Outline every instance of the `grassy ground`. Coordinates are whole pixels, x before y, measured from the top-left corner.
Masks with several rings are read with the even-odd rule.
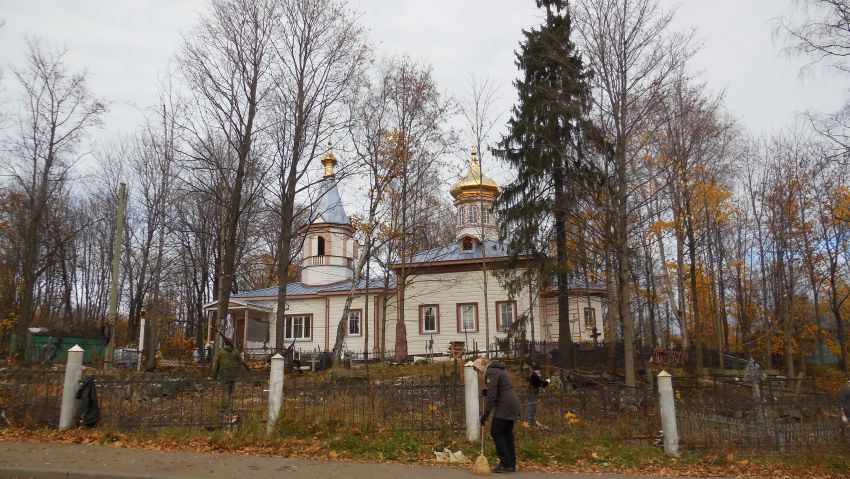
[[[357,430],[304,432],[301,426],[280,422],[271,436],[265,435],[265,425],[260,415],[244,417],[234,431],[179,428],[123,433],[100,429],[59,432],[51,429],[0,429],[0,440],[16,440],[85,443],[164,450],[216,452],[250,455],[269,455],[322,460],[348,460],[360,462],[391,462],[415,464],[436,464],[434,451],[461,450],[471,462],[479,454],[479,443],[468,443],[460,432],[450,430],[422,433],[382,430],[367,434]],[[850,476],[850,450],[846,447],[779,455],[740,452],[732,448],[719,447],[711,451],[688,452],[677,458],[666,457],[659,447],[643,442],[625,441],[616,427],[600,428],[590,423],[577,421],[568,432],[555,434],[520,426],[517,430],[517,455],[520,469],[556,472],[579,472],[748,477],[797,477],[834,478]],[[485,437],[485,452],[491,464],[495,464],[496,454],[489,437]],[[469,462],[456,467],[471,467]]]

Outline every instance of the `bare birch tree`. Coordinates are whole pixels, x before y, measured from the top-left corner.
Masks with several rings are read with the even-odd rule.
[[[332,119],[340,122],[335,127],[346,126],[344,106],[353,91],[367,57],[362,28],[358,25],[356,15],[342,3],[334,0],[282,0],[279,34],[273,50],[277,71],[275,77],[273,134],[276,181],[275,189],[280,220],[278,243],[278,284],[276,349],[283,349],[287,286],[289,273],[293,257],[292,245],[294,236],[299,233],[292,228],[296,214],[295,201],[298,193],[316,184],[307,180],[313,160],[324,153],[323,145],[333,133]],[[303,204],[301,208],[310,208],[312,204]]]
[[[374,259],[375,250],[391,239],[380,234],[380,226],[387,214],[386,204],[388,199],[387,191],[391,184],[399,178],[400,166],[391,154],[393,146],[392,136],[389,132],[388,71],[382,70],[374,81],[366,83],[359,95],[361,99],[352,105],[354,122],[352,131],[353,143],[357,160],[361,165],[362,174],[366,177],[367,191],[367,204],[365,213],[355,220],[354,228],[358,242],[363,246],[354,269],[354,275],[341,318],[338,323],[336,337],[332,351],[335,363],[341,359],[349,310],[357,292],[365,289],[364,300],[363,334],[368,342],[369,308],[369,291],[371,284],[371,265]],[[365,282],[360,281],[366,269]],[[364,344],[364,352],[368,352],[368,344]],[[376,331],[372,333],[381,335],[382,331]]]
[[[410,262],[414,253],[427,248],[427,238],[432,232],[425,225],[429,216],[433,217],[435,201],[426,201],[433,197],[433,183],[438,180],[435,170],[443,153],[447,150],[451,140],[451,133],[446,130],[445,123],[454,105],[442,97],[432,76],[430,67],[418,63],[406,57],[387,59],[386,89],[389,106],[389,124],[392,143],[390,150],[401,170],[397,179],[387,188],[393,202],[389,228],[394,238],[387,246],[392,255],[390,261],[397,265],[398,308],[399,312],[395,330],[395,359],[407,358],[407,333],[405,323],[405,291],[413,276],[410,272]]]
[[[23,358],[27,337],[27,330],[36,313],[34,290],[40,272],[39,263],[43,250],[43,226],[53,207],[53,202],[62,193],[74,165],[79,158],[78,148],[83,137],[90,128],[100,125],[106,106],[89,91],[87,72],[72,72],[66,61],[66,50],[50,51],[43,48],[39,41],[29,41],[25,67],[11,70],[22,91],[22,107],[16,119],[15,136],[9,139],[8,161],[4,161],[3,174],[10,179],[11,186],[23,193],[27,215],[20,234],[21,264],[20,268],[21,290],[18,322],[16,326],[17,342],[15,352]]]
[[[613,230],[612,244],[617,257],[617,300],[625,350],[625,376],[627,385],[635,386],[634,343],[634,327],[632,317],[632,293],[629,276],[630,268],[629,246],[631,189],[634,181],[635,161],[641,151],[640,139],[651,107],[670,77],[693,53],[691,35],[675,35],[671,30],[673,12],[661,10],[656,0],[579,0],[573,3],[573,17],[581,44],[593,71],[595,110],[594,114],[610,145],[606,160],[612,164],[614,201]]]
[[[203,15],[197,28],[185,38],[180,60],[181,71],[193,95],[199,117],[190,129],[200,144],[208,144],[211,139],[223,139],[224,150],[215,155],[208,146],[206,154],[197,155],[203,166],[214,170],[218,181],[214,187],[220,191],[221,225],[221,248],[219,277],[217,287],[217,329],[221,330],[228,311],[229,300],[234,281],[239,227],[246,200],[253,195],[244,191],[251,168],[256,168],[260,157],[254,152],[254,142],[262,125],[264,109],[273,78],[271,65],[273,54],[272,48],[281,11],[278,0],[213,0],[209,11]]]

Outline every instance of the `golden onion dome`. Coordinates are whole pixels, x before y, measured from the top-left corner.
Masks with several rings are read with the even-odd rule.
[[[333,153],[331,140],[329,138],[328,143],[328,148],[324,156],[322,157],[321,162],[324,167],[324,177],[334,176],[334,169],[337,163],[337,161]]]
[[[496,182],[487,176],[482,175],[480,166],[477,157],[477,151],[473,149],[471,155],[471,162],[469,170],[466,176],[456,183],[450,189],[450,193],[456,200],[460,200],[468,198],[476,198],[480,196],[485,198],[494,200],[498,194],[498,186]]]

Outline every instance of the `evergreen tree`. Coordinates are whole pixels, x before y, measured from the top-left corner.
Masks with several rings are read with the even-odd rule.
[[[499,204],[503,227],[502,234],[506,239],[512,265],[524,262],[526,274],[540,275],[545,283],[556,277],[559,325],[559,360],[565,366],[573,348],[570,329],[568,292],[570,272],[567,244],[567,226],[579,195],[592,183],[593,175],[591,165],[582,159],[582,151],[593,129],[587,117],[590,107],[589,72],[571,40],[571,20],[566,0],[537,0],[537,6],[546,10],[545,23],[539,27],[523,32],[525,39],[517,56],[516,66],[524,73],[524,78],[515,82],[519,97],[509,121],[509,132],[500,142],[496,154],[513,166],[517,173],[517,178],[503,189]],[[514,277],[515,287],[528,284],[528,278]],[[551,256],[553,242],[555,256]]]

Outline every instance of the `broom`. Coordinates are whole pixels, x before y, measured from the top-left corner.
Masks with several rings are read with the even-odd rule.
[[[475,462],[473,470],[473,474],[482,476],[491,474],[491,470],[487,459],[483,452],[483,447],[484,425],[481,428],[481,440],[480,453]]]

